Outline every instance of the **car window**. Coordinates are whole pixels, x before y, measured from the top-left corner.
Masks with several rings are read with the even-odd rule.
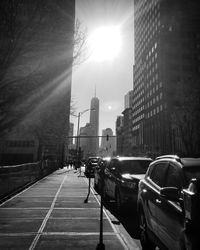
[[[168,167],[168,162],[164,163],[158,163],[150,167],[152,168],[152,169],[149,176],[152,181],[156,184],[161,187],[164,187],[165,183],[166,175]]]
[[[119,168],[121,173],[140,174],[145,174],[149,165],[152,162],[149,160],[124,160],[119,162],[120,167]]]
[[[175,165],[169,164],[169,166],[167,172],[165,186],[168,187],[178,187],[176,188],[181,189],[183,186],[183,176],[182,176],[180,167],[179,167]]]

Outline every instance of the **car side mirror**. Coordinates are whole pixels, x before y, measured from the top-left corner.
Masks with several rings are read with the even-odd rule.
[[[173,201],[179,201],[180,195],[179,189],[175,187],[165,187],[161,189],[160,192],[161,197],[162,197],[168,200]]]

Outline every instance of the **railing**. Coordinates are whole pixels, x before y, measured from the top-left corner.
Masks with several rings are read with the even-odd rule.
[[[58,168],[56,162],[52,162],[48,161],[50,162],[45,162],[41,163],[41,162],[22,164],[23,165],[9,166],[4,166],[0,167],[0,202],[6,198],[7,197],[15,193],[29,185],[30,185],[40,179],[56,170]]]

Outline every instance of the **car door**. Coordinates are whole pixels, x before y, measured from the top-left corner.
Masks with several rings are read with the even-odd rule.
[[[118,173],[118,168],[117,170],[118,164],[118,160],[114,159],[112,161],[111,159],[110,167],[110,171],[109,186],[109,195],[113,200],[115,197],[115,193],[116,181]]]
[[[165,245],[169,249],[173,250],[180,249],[180,242],[182,235],[184,218],[182,208],[180,202],[178,202],[170,201],[160,196],[159,198],[160,202],[157,206],[158,229],[158,233],[159,237],[161,240]],[[164,186],[169,187],[175,187],[179,189],[181,193],[181,191],[183,183],[181,168],[175,164],[170,163],[168,169]]]
[[[159,193],[164,183],[165,177],[168,167],[168,163],[164,162],[159,162],[152,166],[152,171],[151,169],[150,173],[148,177],[147,176],[149,185],[146,185],[145,196],[146,194],[146,217],[147,223],[152,231],[157,235],[158,227],[158,222],[159,218],[157,216],[157,208],[159,205]]]
[[[110,170],[111,166],[110,168],[111,161],[105,168],[104,173],[104,189],[107,195],[109,195],[110,191],[110,179],[111,175]]]

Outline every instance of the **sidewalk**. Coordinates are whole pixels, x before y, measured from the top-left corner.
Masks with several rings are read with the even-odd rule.
[[[39,181],[32,186],[6,202],[0,206],[0,249],[17,249],[21,250],[26,249],[35,249],[39,250],[50,249],[68,250],[81,249],[88,249],[95,250],[99,241],[99,232],[100,206],[95,194],[91,191],[88,201],[88,203],[83,203],[88,194],[88,180],[84,177],[77,177],[77,174],[64,168],[59,170]],[[128,249],[125,242],[115,228],[106,214],[104,213],[103,225],[104,229],[104,233],[103,240],[105,245],[105,249],[116,250]]]

